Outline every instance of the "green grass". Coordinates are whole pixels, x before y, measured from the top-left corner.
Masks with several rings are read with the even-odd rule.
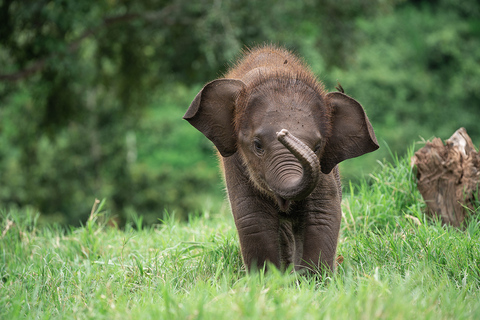
[[[2,211],[0,224],[0,319],[28,318],[51,319],[58,318],[97,319],[360,319],[480,319],[480,220],[477,215],[470,219],[463,231],[447,227],[425,217],[423,213],[424,205],[414,183],[408,157],[402,159],[394,158],[393,164],[382,163],[377,172],[357,185],[345,185],[344,214],[338,252],[345,259],[334,275],[325,275],[321,278],[290,273],[283,274],[274,270],[264,273],[246,274],[240,256],[238,242],[232,217],[207,211],[201,217],[191,216],[188,222],[180,223],[172,216],[153,227],[142,227],[142,218],[134,217],[124,231],[106,225],[102,205],[95,209],[85,226],[65,231],[56,226],[42,227],[36,224],[37,215],[28,211]]]

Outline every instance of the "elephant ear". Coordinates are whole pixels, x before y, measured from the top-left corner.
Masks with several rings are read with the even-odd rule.
[[[227,157],[233,155],[236,151],[236,140],[234,132],[233,120],[235,107],[235,100],[239,93],[245,86],[242,81],[233,79],[218,79],[209,83],[197,94],[183,118],[205,135],[208,139],[212,141],[222,156]]]
[[[321,169],[323,173],[327,174],[339,163],[344,160],[360,156],[366,153],[374,151],[379,148],[377,140],[372,127],[363,108],[357,101],[346,95],[340,92],[331,92],[326,95],[326,99],[332,108],[332,132],[326,143],[323,155],[321,161]]]

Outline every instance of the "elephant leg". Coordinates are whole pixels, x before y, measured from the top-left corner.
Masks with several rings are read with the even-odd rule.
[[[310,212],[305,217],[305,227],[303,233],[304,233],[303,254],[301,264],[304,268],[314,271],[329,269],[332,272],[335,268],[335,258],[340,224],[341,212],[332,213],[318,212]]]
[[[295,270],[298,270],[302,268],[301,263],[303,255],[304,231],[304,220],[297,216],[295,216],[288,219],[281,219],[280,222],[279,234],[280,238],[280,255],[282,267],[287,267],[292,264],[293,264]]]
[[[336,252],[342,214],[341,211],[341,189],[339,186],[338,174],[334,172],[330,174],[322,176],[316,189],[303,203],[297,212],[302,218],[303,225],[299,229],[299,235],[303,240],[303,250],[301,262],[301,266],[306,269],[316,272],[326,270],[334,271],[335,265]]]
[[[243,260],[248,270],[264,268],[266,261],[270,262],[278,268],[281,268],[280,255],[279,232],[279,221],[275,206],[271,200],[266,198],[254,188],[246,173],[247,170],[241,165],[241,161],[235,155],[228,158],[223,159],[228,194],[233,215],[238,233]]]
[[[249,271],[253,268],[258,270],[264,268],[267,261],[279,268],[281,267],[279,235],[279,229],[278,220],[260,211],[254,211],[247,214],[242,214],[241,209],[238,211],[232,208],[234,214],[235,222],[237,228],[243,260]]]
[[[295,263],[294,259],[296,254],[296,241],[294,231],[294,226],[291,220],[280,219],[280,223],[279,230],[280,252],[280,262],[283,269],[289,266],[290,264]]]

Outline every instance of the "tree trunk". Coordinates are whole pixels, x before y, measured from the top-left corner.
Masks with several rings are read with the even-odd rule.
[[[427,205],[427,213],[431,216],[439,216],[444,224],[460,227],[468,214],[474,213],[479,204],[480,162],[480,155],[476,150],[469,136],[464,128],[460,128],[447,140],[445,146],[439,137],[427,142],[424,147],[417,151],[412,160],[417,169],[417,186]]]

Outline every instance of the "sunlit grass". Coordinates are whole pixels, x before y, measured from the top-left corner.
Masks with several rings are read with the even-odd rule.
[[[64,230],[57,226],[39,227],[34,211],[2,211],[0,224],[0,319],[28,318],[51,319],[55,318],[102,319],[373,319],[480,319],[480,219],[475,215],[461,231],[425,218],[423,204],[414,183],[408,157],[383,164],[368,180],[345,186],[344,215],[338,252],[344,258],[334,275],[325,274],[322,278],[272,270],[267,273],[246,274],[241,260],[236,232],[231,217],[211,212],[202,216],[192,215],[187,222],[179,223],[174,216],[166,216],[162,223],[152,227],[144,227],[141,217],[133,215],[124,231],[108,225],[101,203],[95,208],[84,227]]]

